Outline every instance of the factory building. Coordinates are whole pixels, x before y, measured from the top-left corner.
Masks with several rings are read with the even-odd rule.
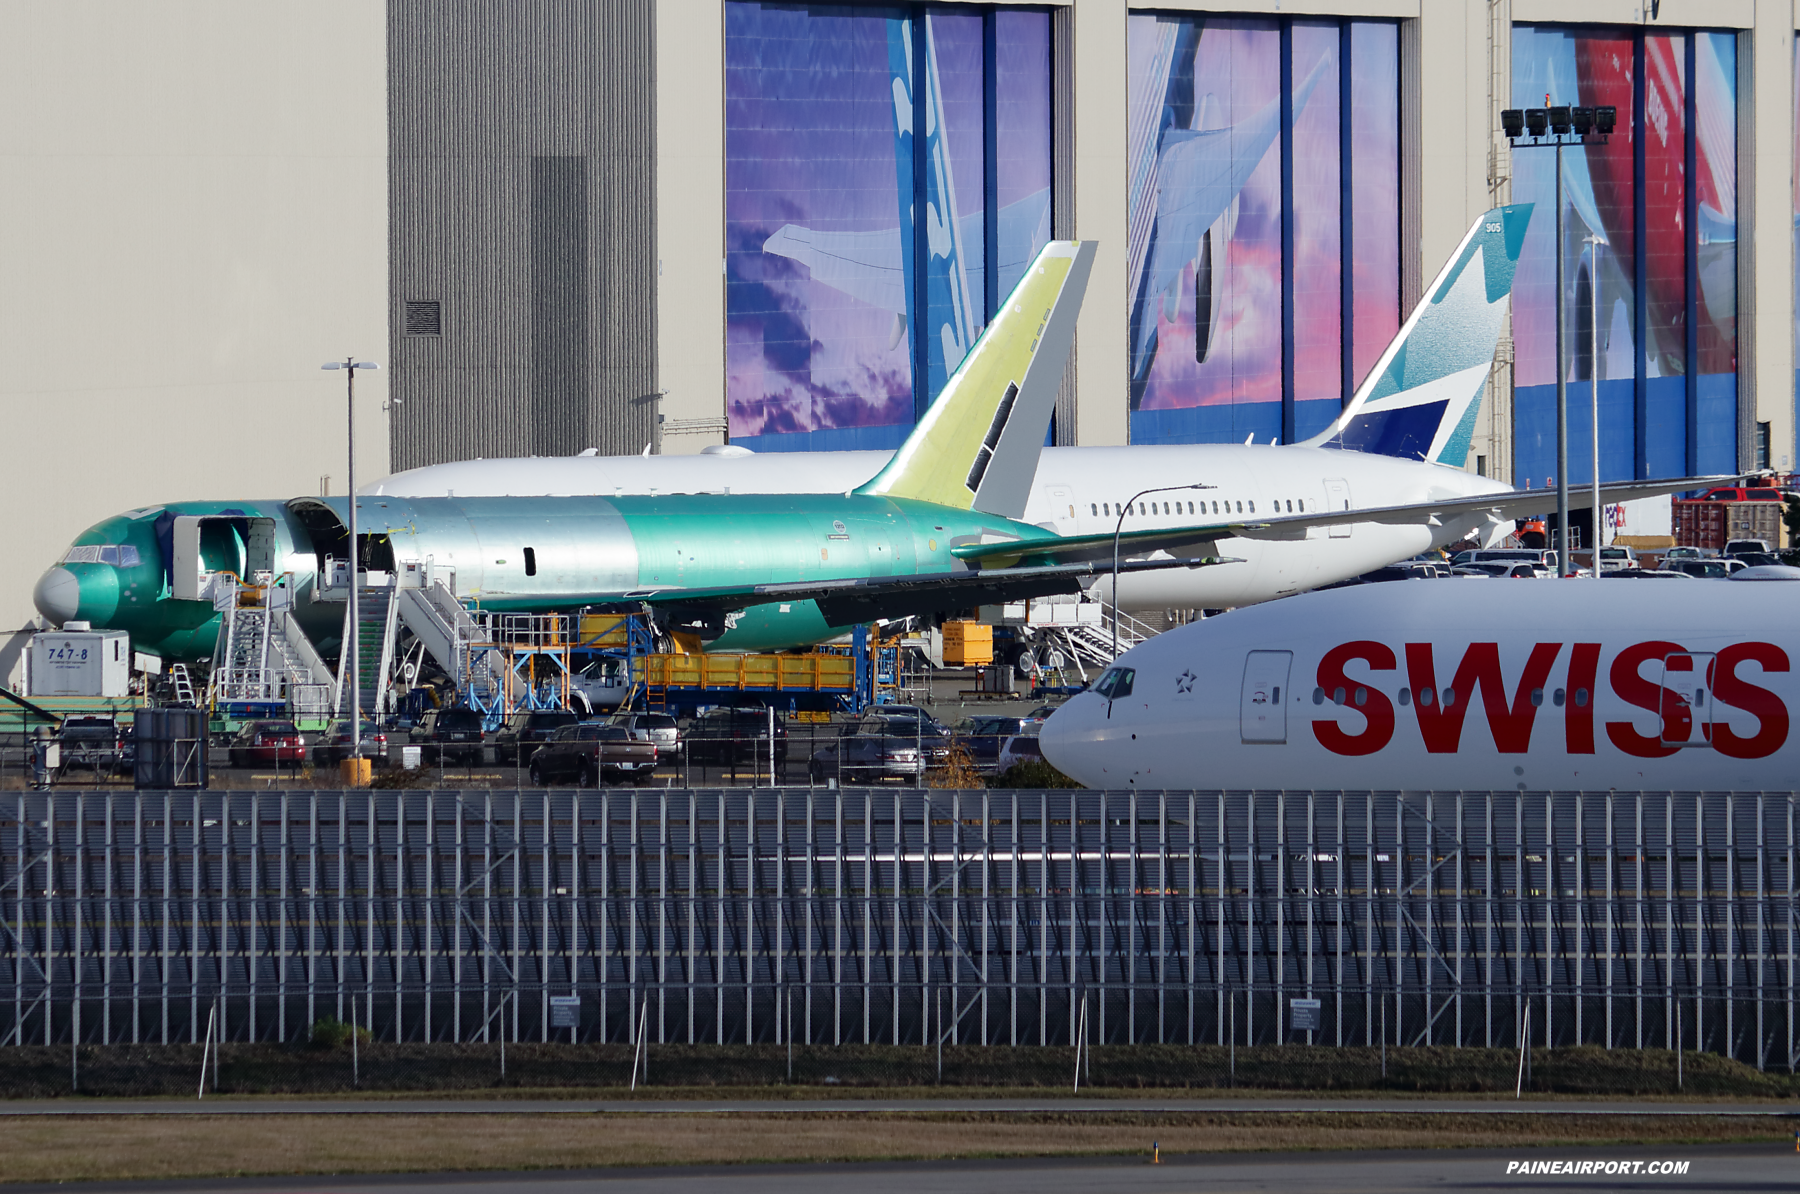
[[[144,6],[79,0],[9,6],[0,29],[23,52],[7,78],[3,385],[15,490],[35,498],[6,532],[0,620],[26,625],[31,584],[79,529],[120,510],[184,498],[344,491],[343,377],[317,367],[350,352],[384,366],[357,394],[358,475],[476,456],[693,451],[728,440],[761,452],[898,445],[1046,238],[1079,237],[1101,245],[1051,434],[1059,444],[1295,441],[1318,431],[1341,409],[1474,218],[1494,204],[1535,203],[1503,345],[1469,434],[1468,468],[1539,488],[1554,478],[1557,372],[1570,384],[1572,481],[1589,477],[1588,402],[1599,402],[1601,472],[1609,479],[1794,466],[1797,18],[1793,5],[1740,0],[1333,0],[793,5],[765,0],[546,0],[242,5],[196,0]],[[1502,136],[1501,110],[1560,105],[1614,108],[1615,131],[1559,154]],[[12,672],[23,638],[0,649],[0,679]],[[1555,323],[1559,288],[1566,313],[1560,364]]]

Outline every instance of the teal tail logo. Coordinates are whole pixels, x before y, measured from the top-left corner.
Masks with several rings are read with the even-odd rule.
[[[1492,209],[1476,221],[1451,259],[1337,421],[1308,444],[1463,467],[1495,351],[1532,207],[1531,203]]]

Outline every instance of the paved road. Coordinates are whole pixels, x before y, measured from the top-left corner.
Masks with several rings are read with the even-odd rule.
[[[1800,1180],[1800,1157],[1783,1145],[1604,1150],[1592,1149],[1496,1151],[1369,1152],[1170,1157],[1157,1167],[1138,1159],[1082,1159],[675,1168],[317,1178],[227,1179],[181,1182],[83,1184],[84,1194],[299,1194],[304,1191],[359,1194],[489,1194],[528,1189],[539,1194],[841,1194],[850,1187],[863,1194],[1159,1194],[1170,1192],[1278,1191],[1299,1194],[1412,1194],[1416,1192],[1491,1191],[1578,1186],[1593,1190],[1792,1191]],[[1669,1175],[1509,1176],[1507,1163],[1524,1160],[1608,1160],[1687,1163],[1687,1173]],[[16,1194],[68,1190],[67,1186],[8,1186]]]
[[[1296,1112],[1450,1114],[1542,1114],[1727,1115],[1800,1117],[1800,1104],[1789,1102],[1694,1102],[1405,1098],[1269,1098],[1249,1095],[1225,1098],[976,1098],[733,1100],[515,1100],[401,1099],[323,1100],[210,1097],[203,1100],[70,1099],[0,1102],[0,1116],[104,1115],[349,1114],[595,1114],[599,1113],[688,1114],[923,1111],[1039,1112]]]

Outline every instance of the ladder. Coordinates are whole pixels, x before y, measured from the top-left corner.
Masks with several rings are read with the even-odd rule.
[[[173,663],[170,668],[170,682],[176,705],[197,707],[197,696],[189,666],[184,663]]]
[[[1112,609],[1106,606],[1104,620],[1099,626],[1083,623],[1046,628],[1047,636],[1061,639],[1081,669],[1084,663],[1102,668],[1116,657],[1112,645]],[[1123,653],[1157,633],[1156,629],[1120,611],[1118,629],[1118,654]]]
[[[219,640],[209,684],[209,695],[214,702],[286,702],[294,715],[319,717],[330,711],[332,676],[283,600],[287,591],[271,585],[252,585],[221,591],[217,598],[221,620]],[[184,666],[178,665],[173,677],[177,699],[192,699],[193,688]]]

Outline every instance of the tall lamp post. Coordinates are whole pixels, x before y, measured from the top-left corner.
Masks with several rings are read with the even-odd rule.
[[[1112,659],[1118,657],[1119,597],[1117,590],[1120,570],[1120,542],[1122,535],[1123,519],[1139,499],[1148,495],[1162,492],[1211,489],[1215,486],[1197,483],[1145,489],[1137,493],[1126,503],[1118,507],[1118,512],[1113,547],[1112,587],[1111,600],[1112,611],[1111,642]]]
[[[1593,579],[1599,579],[1601,574],[1600,550],[1604,542],[1604,513],[1600,503],[1600,463],[1598,403],[1598,386],[1603,357],[1598,329],[1600,275],[1598,268],[1598,249],[1608,241],[1596,233],[1582,239],[1589,249],[1590,287],[1590,368],[1592,435],[1592,468],[1591,481],[1592,497],[1591,520],[1593,529],[1592,562]]]
[[[1565,277],[1563,224],[1563,179],[1562,152],[1565,146],[1585,144],[1590,131],[1603,139],[1610,137],[1616,123],[1616,106],[1550,106],[1548,93],[1545,108],[1502,110],[1502,130],[1513,149],[1550,147],[1555,149],[1555,273],[1557,452],[1558,575],[1565,578],[1571,574],[1568,481],[1568,432],[1565,357]],[[1529,136],[1531,142],[1524,147],[1517,144],[1520,136]]]
[[[357,494],[354,459],[354,380],[357,369],[375,371],[380,367],[375,362],[357,361],[352,357],[323,364],[322,370],[344,370],[347,374],[347,439],[349,500],[348,513],[349,585],[346,636],[339,650],[347,655],[348,669],[347,674],[350,699],[350,737],[349,758],[354,760],[360,777],[360,640],[358,600],[358,563]]]

